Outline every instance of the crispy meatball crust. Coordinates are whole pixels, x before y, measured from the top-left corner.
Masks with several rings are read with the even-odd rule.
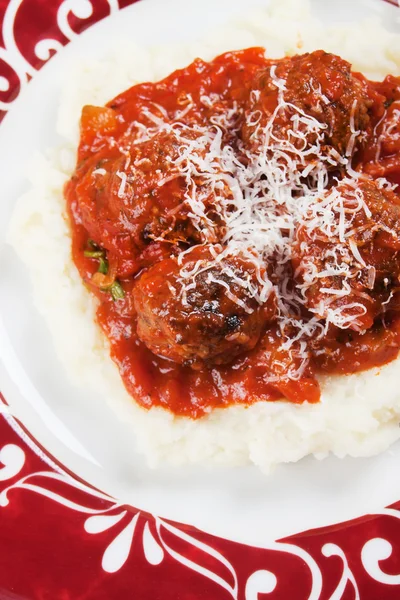
[[[226,258],[221,262],[213,263],[195,278],[188,281],[186,292],[182,294],[181,268],[190,271],[198,261],[204,261],[205,265],[209,264],[210,255],[207,246],[198,246],[185,256],[180,266],[176,258],[171,258],[161,261],[142,274],[135,288],[135,306],[137,313],[137,329],[139,337],[151,351],[175,362],[190,365],[195,368],[203,364],[227,364],[238,355],[253,348],[258,341],[273,310],[271,297],[263,307],[234,279],[246,277],[255,280],[255,268],[253,264],[239,257]]]

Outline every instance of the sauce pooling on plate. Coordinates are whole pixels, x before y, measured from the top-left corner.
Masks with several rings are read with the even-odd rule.
[[[282,399],[296,403],[320,401],[319,373],[349,374],[385,364],[397,357],[400,346],[400,201],[396,185],[400,180],[400,80],[389,75],[382,83],[370,82],[339,57],[320,51],[278,60],[268,60],[260,47],[223,55],[208,63],[200,60],[156,83],[144,83],[130,88],[104,107],[84,106],[81,119],[81,135],[76,169],[65,190],[71,226],[73,259],[85,284],[98,297],[97,319],[110,342],[111,353],[128,391],[143,407],[162,406],[175,414],[198,418],[216,407]]]

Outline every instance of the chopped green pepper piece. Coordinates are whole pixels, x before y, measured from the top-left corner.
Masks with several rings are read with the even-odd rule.
[[[104,254],[104,251],[96,250],[90,251],[92,250],[85,250],[84,252],[84,256],[90,258],[103,258]]]
[[[89,239],[87,243],[93,249],[84,251],[84,256],[88,258],[99,259],[98,273],[99,272],[103,274],[108,274],[108,262],[105,256],[105,250],[100,248],[96,243]]]
[[[105,250],[96,244],[93,240],[89,239],[87,242],[88,247],[92,249],[88,250],[84,250],[84,256],[90,258],[99,259],[98,272],[105,275],[108,273],[109,267],[108,261],[105,257]],[[116,280],[111,285],[101,289],[105,292],[110,292],[114,301],[125,298],[125,293],[120,283]]]
[[[102,273],[103,274],[107,274],[108,272],[108,261],[101,256],[100,258],[99,256],[99,263],[98,272]]]
[[[108,288],[111,293],[113,300],[115,301],[119,299],[123,299],[125,297],[125,293],[121,285],[118,281],[114,281],[114,283]]]

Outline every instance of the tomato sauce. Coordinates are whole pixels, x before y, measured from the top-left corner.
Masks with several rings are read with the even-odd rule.
[[[180,115],[179,121],[189,125],[207,125],[216,116],[238,112],[248,99],[250,87],[262,71],[281,61],[265,59],[265,49],[254,48],[222,55],[209,63],[198,60],[160,82],[136,85],[118,96],[104,107],[85,106],[82,113],[80,141],[75,172],[65,189],[72,236],[72,257],[85,284],[98,299],[97,320],[110,343],[111,355],[118,367],[127,390],[139,404],[146,408],[161,406],[175,414],[198,418],[215,408],[235,404],[248,405],[259,400],[274,401],[283,398],[292,403],[319,402],[320,391],[316,375],[322,373],[349,374],[385,364],[397,357],[400,346],[400,317],[397,312],[395,293],[388,304],[388,309],[365,333],[330,327],[323,339],[310,342],[311,359],[299,379],[293,380],[287,376],[291,360],[282,349],[282,340],[277,325],[271,322],[254,348],[236,357],[228,364],[217,364],[194,368],[184,363],[179,364],[153,353],[138,337],[135,303],[135,286],[142,273],[151,266],[198,243],[197,232],[188,218],[188,210],[181,202],[183,182],[178,178],[168,180],[169,158],[174,153],[167,136],[154,142],[146,138],[146,131],[157,125],[157,120],[171,114]],[[368,143],[354,155],[353,168],[369,174],[372,178],[385,177],[395,183],[400,182],[400,125],[393,125],[390,139],[383,134],[386,120],[396,116],[397,102],[400,110],[400,80],[390,76],[381,83],[372,83],[357,74],[369,96]],[[124,167],[134,161],[141,166],[136,180],[126,180]],[[324,86],[336,87],[338,96],[342,93],[338,81],[328,73]],[[128,192],[135,199],[128,204],[124,200]],[[142,135],[145,143],[131,143]],[[229,143],[234,147],[236,142],[233,133]]]

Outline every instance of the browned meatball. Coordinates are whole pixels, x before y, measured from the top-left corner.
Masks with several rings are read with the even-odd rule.
[[[369,123],[368,107],[371,103],[368,97],[366,81],[360,76],[356,76],[351,73],[351,65],[339,57],[320,50],[314,52],[296,56],[279,62],[275,67],[259,74],[255,81],[254,87],[250,95],[246,121],[242,131],[244,141],[254,150],[261,141],[260,134],[267,124],[278,104],[278,90],[276,82],[283,86],[283,97],[286,103],[290,103],[326,127],[323,131],[323,143],[344,155],[348,149],[352,131],[364,131]],[[296,125],[292,119],[296,111],[289,107],[284,112],[280,111],[276,116],[273,132],[277,137],[291,140],[297,147],[301,147],[302,142],[289,135],[287,131],[295,129]],[[309,145],[315,143],[316,137],[311,134],[308,140]],[[304,129],[304,124],[299,124],[299,130]]]
[[[115,157],[101,159],[101,155],[84,162],[77,170],[78,178],[75,191],[83,223],[93,240],[111,251],[120,251],[122,237],[127,238],[129,251],[142,250],[150,242],[159,238],[175,243],[183,242],[190,244],[206,242],[215,243],[219,236],[220,219],[215,207],[215,191],[208,177],[201,174],[201,164],[210,147],[210,141],[193,129],[184,128],[181,132],[177,129],[170,131],[161,131],[149,139],[134,144],[122,155],[118,149],[114,149]],[[204,217],[194,215],[189,200],[194,196],[204,207]],[[229,197],[231,191],[218,189],[218,194]],[[184,177],[191,168],[197,175]],[[196,147],[196,141],[200,137],[200,141]]]
[[[177,159],[178,141],[173,134],[162,132],[151,139],[135,145],[124,156],[116,151],[116,157],[111,159],[102,159],[96,156],[82,166],[79,175],[81,179],[76,187],[76,194],[85,226],[94,240],[112,250],[122,235],[129,236],[135,247],[142,249],[147,242],[160,236],[175,240],[187,239],[197,235],[187,214],[188,210],[183,204],[186,186],[172,162]]]
[[[357,331],[370,328],[381,311],[392,307],[390,303],[399,286],[400,214],[399,198],[391,190],[380,188],[378,183],[372,180],[362,180],[356,188],[346,183],[341,183],[335,188],[325,193],[321,200],[327,203],[329,198],[333,199],[331,205],[337,228],[336,233],[330,236],[318,228],[310,232],[307,228],[307,222],[297,231],[297,242],[294,247],[293,265],[298,283],[302,288],[305,295],[305,306],[323,318],[330,318],[332,322],[340,327],[353,329]],[[341,228],[338,220],[343,220]]]
[[[207,246],[198,246],[183,258],[181,266],[174,257],[164,260],[153,266],[140,277],[135,290],[135,306],[137,313],[137,330],[139,338],[155,353],[178,363],[189,364],[195,368],[203,364],[223,364],[228,363],[239,354],[255,346],[273,309],[271,300],[267,301],[267,306],[261,306],[234,278],[255,280],[255,266],[240,257],[225,258],[222,262],[210,264],[210,254]],[[194,268],[197,261],[201,261],[200,270],[209,267],[194,278],[188,278],[185,294],[182,290],[181,268],[188,272]]]

